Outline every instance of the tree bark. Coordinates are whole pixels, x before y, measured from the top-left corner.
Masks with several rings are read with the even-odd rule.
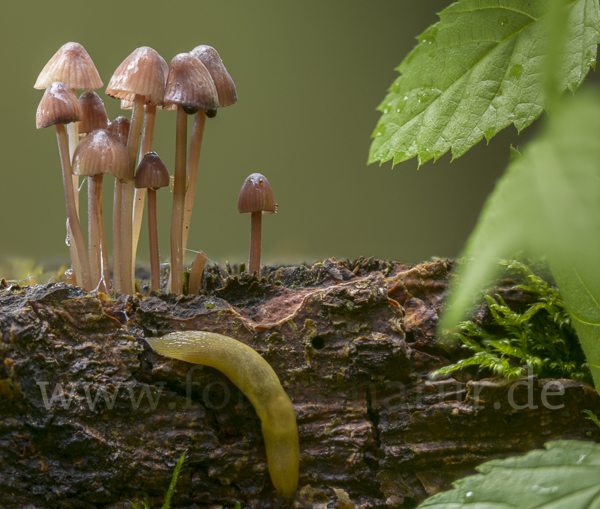
[[[62,283],[30,288],[0,283],[0,506],[7,508],[123,508],[146,492],[159,508],[179,456],[187,451],[172,508],[233,507],[235,503],[256,508],[274,507],[276,494],[269,478],[260,423],[249,401],[217,370],[157,356],[142,339],[177,330],[208,330],[233,337],[255,348],[276,371],[296,410],[300,439],[300,497],[318,507],[414,507],[428,496],[449,487],[452,481],[474,472],[474,467],[484,461],[530,450],[554,439],[599,439],[600,430],[581,413],[586,408],[600,415],[600,398],[591,386],[571,380],[541,380],[531,376],[515,384],[499,379],[429,381],[428,373],[459,355],[437,341],[435,329],[453,261],[411,265],[361,258],[355,262],[328,260],[310,267],[266,267],[262,279],[214,267],[206,269],[202,295],[125,296],[112,300]],[[528,295],[509,282],[497,289],[509,303],[527,302]],[[555,395],[560,382],[565,395]]]

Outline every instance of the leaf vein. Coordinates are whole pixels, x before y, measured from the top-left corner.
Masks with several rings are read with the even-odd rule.
[[[583,287],[586,291],[592,300],[593,300],[597,307],[600,307],[600,304],[596,298],[591,292],[581,277],[577,269],[573,268],[573,270],[578,279]]]
[[[451,12],[452,14],[457,13],[468,13],[487,10],[495,10],[513,12],[520,14],[533,20],[536,21],[543,18],[536,18],[530,14],[519,10],[514,8],[510,8],[505,6],[488,6],[484,7],[479,7],[474,9],[466,10],[452,10]]]

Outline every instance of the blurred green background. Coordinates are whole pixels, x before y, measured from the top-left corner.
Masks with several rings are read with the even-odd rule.
[[[130,2],[108,0],[103,2],[12,2],[3,4],[4,31],[1,35],[3,118],[0,128],[2,144],[0,258],[15,256],[30,257],[44,263],[69,260],[65,240],[65,209],[55,135],[51,129],[35,131],[35,111],[43,92],[31,88],[40,70],[61,45],[72,40],[82,43],[94,61],[106,86],[116,66],[138,46],[152,46],[167,60],[202,43],[216,47],[238,88],[239,102],[207,121],[200,167],[199,185],[188,248],[204,250],[212,262],[242,262],[248,255],[250,217],[238,213],[235,202],[246,175],[257,171],[268,177],[280,207],[278,215],[265,216],[263,235],[264,262],[310,262],[333,255],[339,259],[372,256],[410,262],[458,255],[474,225],[484,201],[509,160],[509,144],[522,146],[538,127],[536,123],[518,137],[513,126],[496,136],[487,147],[484,141],[452,164],[450,155],[417,169],[416,159],[391,168],[391,164],[366,166],[370,137],[380,114],[374,110],[397,75],[394,69],[415,44],[415,37],[437,20],[436,14],[451,2],[447,0],[410,1],[406,0],[306,0],[300,2],[229,0],[212,1]],[[158,111],[154,147],[172,172],[175,140],[175,113]],[[170,194],[163,190],[158,194],[160,251],[164,260],[169,257]],[[121,113],[118,102],[99,92],[112,119]],[[144,223],[138,256],[140,262],[148,260],[147,235]],[[105,207],[109,227],[112,183],[106,184]]]

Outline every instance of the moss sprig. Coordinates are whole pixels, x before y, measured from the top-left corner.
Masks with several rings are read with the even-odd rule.
[[[533,271],[525,264],[517,260],[501,261],[508,276],[523,282],[514,287],[530,295],[532,302],[526,305],[524,309],[516,310],[510,308],[501,295],[485,296],[492,319],[490,326],[484,327],[471,320],[460,323],[447,339],[470,351],[471,356],[432,372],[432,378],[474,365],[508,379],[514,379],[526,375],[529,368],[539,377],[570,378],[591,383],[591,375],[577,341],[577,336],[557,288]]]

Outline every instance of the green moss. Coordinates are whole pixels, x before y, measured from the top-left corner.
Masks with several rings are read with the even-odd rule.
[[[575,330],[557,288],[535,273],[524,263],[513,260],[500,262],[505,267],[507,276],[523,282],[514,287],[530,296],[530,303],[520,310],[511,309],[500,294],[485,296],[491,317],[491,324],[484,326],[474,320],[462,322],[446,339],[470,351],[471,356],[433,372],[432,376],[442,375],[473,365],[491,370],[494,374],[511,379],[526,375],[529,367],[539,377],[570,378],[591,383],[591,375],[578,342]]]

